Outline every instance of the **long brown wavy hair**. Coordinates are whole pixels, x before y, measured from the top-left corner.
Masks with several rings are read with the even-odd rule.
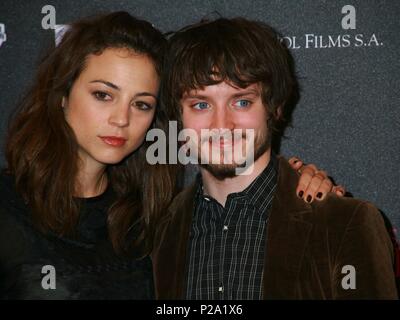
[[[106,48],[126,48],[147,56],[152,59],[159,75],[162,71],[162,60],[166,45],[165,37],[148,22],[133,17],[124,11],[87,18],[71,23],[60,44],[48,52],[39,65],[34,84],[25,96],[10,122],[6,146],[7,171],[15,177],[16,187],[30,207],[35,225],[43,232],[51,231],[64,236],[73,236],[79,219],[79,201],[74,196],[78,167],[78,145],[74,133],[66,121],[61,106],[63,97],[67,97],[73,84],[84,68],[87,57],[91,54],[101,54]],[[141,254],[148,254],[151,250],[154,228],[161,214],[171,199],[175,188],[174,167],[163,165],[149,165],[145,159],[147,144],[145,141],[142,146],[121,162],[107,167],[108,180],[117,196],[108,213],[108,223],[109,237],[116,252],[124,252],[136,245],[140,244]],[[167,119],[163,110],[158,107],[151,127],[166,129]]]

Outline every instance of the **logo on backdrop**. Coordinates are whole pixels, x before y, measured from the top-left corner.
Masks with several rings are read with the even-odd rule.
[[[42,18],[41,25],[44,30],[53,29],[55,34],[55,40],[56,46],[59,44],[63,36],[70,26],[61,24],[60,25],[56,24],[56,10],[54,6],[50,5],[46,5],[42,7],[41,13],[45,16]]]
[[[340,14],[338,11],[338,23],[340,23],[342,29],[350,32],[342,34],[337,34],[327,35],[312,33],[307,33],[301,36],[284,36],[282,39],[286,44],[289,49],[297,50],[298,49],[324,49],[337,48],[360,47],[379,47],[383,45],[379,38],[375,33],[369,34],[358,33],[354,32],[356,29],[356,8],[351,5],[346,5],[341,8]]]
[[[378,47],[383,45],[378,36],[375,33],[367,34],[351,32],[343,34],[326,35],[313,33],[307,33],[301,36],[293,35],[295,36],[284,36],[282,39],[286,44],[289,49],[297,50],[298,49],[320,49],[358,47]],[[54,6],[50,5],[43,6],[41,11],[44,16],[42,19],[42,28],[46,30],[53,29],[55,33],[55,40],[57,46],[68,28],[68,25],[56,25],[56,10]],[[338,20],[343,30],[350,31],[356,30],[356,8],[352,5],[346,5],[341,8],[340,13],[338,11]],[[4,31],[0,28],[0,45],[7,39]]]
[[[0,47],[1,47],[3,43],[7,40],[7,37],[5,31],[5,25],[2,23],[0,23]]]
[[[69,25],[55,25],[55,42],[57,47],[60,42],[61,42],[62,38],[63,37],[65,33],[70,27]]]

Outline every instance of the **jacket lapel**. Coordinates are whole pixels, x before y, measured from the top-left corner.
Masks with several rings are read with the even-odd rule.
[[[307,216],[312,213],[311,206],[296,196],[295,191],[298,181],[298,175],[289,165],[285,159],[279,157],[279,168],[277,189],[270,214],[267,229],[264,267],[263,288],[263,298],[268,299],[296,299],[296,284],[312,227],[311,223],[307,221]],[[184,293],[187,253],[187,248],[193,213],[196,185],[192,185],[178,196],[174,201],[174,205],[170,209],[171,217],[163,230],[164,234],[159,236],[163,239],[153,254],[157,299],[184,299]]]
[[[263,297],[266,299],[292,299],[296,298],[296,284],[298,280],[302,262],[312,227],[312,225],[306,217],[312,213],[311,206],[296,196],[295,191],[298,181],[298,175],[289,165],[285,159],[279,157],[279,166],[277,190],[274,198],[267,229],[263,284]]]
[[[181,193],[169,209],[170,219],[165,227],[162,228],[163,235],[160,236],[162,240],[158,241],[161,245],[154,251],[153,258],[153,262],[156,287],[156,294],[158,299],[184,299],[184,291],[186,267],[187,248],[194,207],[194,201],[196,185],[192,185]]]

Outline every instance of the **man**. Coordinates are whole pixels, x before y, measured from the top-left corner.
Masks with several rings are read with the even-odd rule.
[[[192,129],[200,135],[202,129],[214,129],[232,132],[236,129],[254,129],[254,162],[246,174],[238,175],[236,170],[242,166],[242,162],[224,163],[200,163],[200,175],[195,184],[178,195],[169,209],[169,216],[158,229],[153,256],[154,272],[157,297],[163,299],[391,299],[397,298],[393,266],[393,247],[378,210],[370,203],[350,198],[340,198],[331,193],[323,201],[310,203],[302,201],[296,194],[298,175],[282,157],[275,156],[271,151],[272,136],[280,126],[286,115],[296,87],[289,55],[272,29],[264,24],[237,18],[216,20],[188,27],[172,36],[166,62],[163,97],[171,118],[180,119],[183,128]],[[221,138],[216,146],[211,144],[211,138],[199,138],[196,142],[200,161],[212,149],[222,161],[229,152],[242,148],[249,153],[247,134],[243,134],[241,144]]]

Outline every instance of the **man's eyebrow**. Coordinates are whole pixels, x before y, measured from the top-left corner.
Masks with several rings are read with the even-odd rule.
[[[208,98],[207,96],[198,94],[192,94],[188,93],[190,94],[184,94],[182,98],[183,99],[197,99],[204,100]]]
[[[89,83],[102,83],[114,89],[119,90],[121,89],[116,85],[108,81],[103,80],[99,79],[100,80],[94,80]]]
[[[253,89],[248,89],[250,90],[246,90],[235,94],[232,96],[235,97],[235,98],[244,96],[248,95],[252,95],[259,96],[260,94],[259,90]]]
[[[259,96],[260,94],[259,90],[255,89],[248,89],[234,94],[231,96],[235,98],[240,97],[247,95],[252,95]],[[188,93],[183,95],[182,99],[206,99],[209,98],[205,95],[198,94],[194,93]]]

